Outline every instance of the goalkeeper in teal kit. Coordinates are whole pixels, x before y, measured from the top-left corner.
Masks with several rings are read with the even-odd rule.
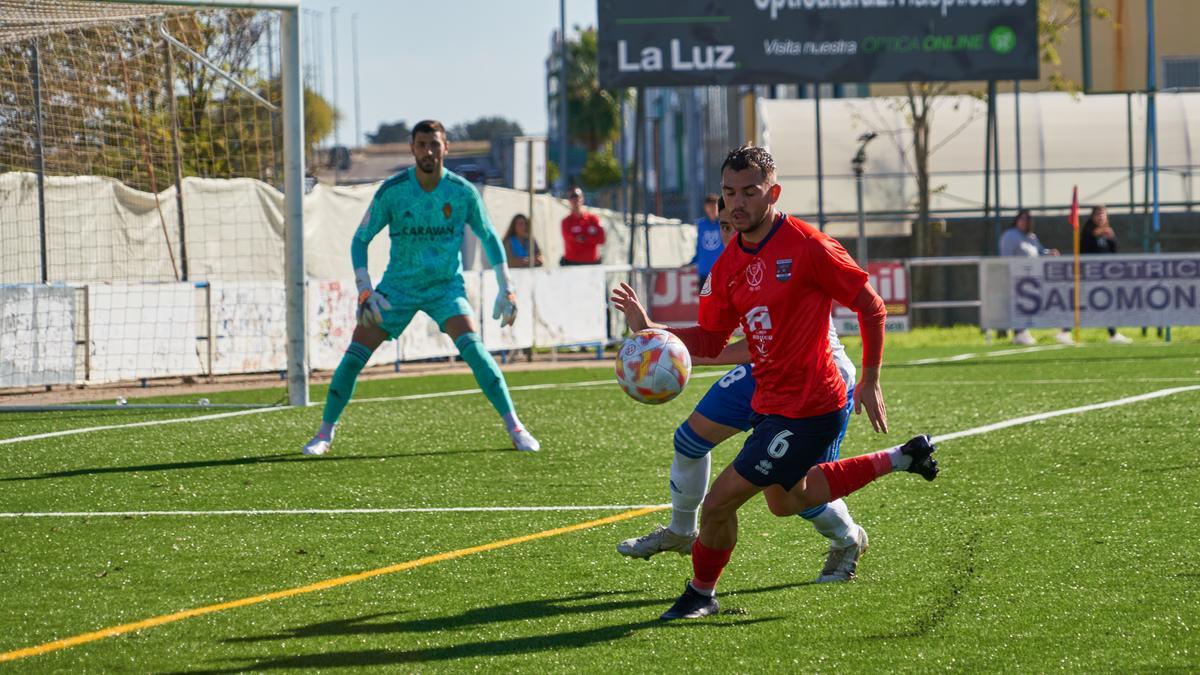
[[[443,125],[427,119],[413,127],[411,147],[416,165],[386,180],[377,192],[352,242],[351,251],[358,293],[358,322],[352,341],[332,378],[320,429],[302,451],[307,455],[322,455],[330,451],[336,423],[352,395],[357,377],[374,351],[383,341],[400,336],[418,310],[427,313],[452,340],[471,370],[485,395],[504,421],[513,444],[519,451],[539,451],[539,442],[520,425],[503,376],[478,335],[466,297],[460,252],[466,225],[477,235],[495,272],[499,288],[492,315],[504,326],[512,325],[516,315],[515,292],[509,276],[503,247],[492,227],[478,192],[468,181],[442,167],[447,144]],[[391,240],[389,264],[377,288],[373,286],[367,270],[367,244],[386,227]]]

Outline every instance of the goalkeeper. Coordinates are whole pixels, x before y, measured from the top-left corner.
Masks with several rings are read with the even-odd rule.
[[[451,339],[471,369],[484,394],[503,419],[514,447],[523,451],[538,451],[541,444],[523,427],[518,419],[504,378],[492,356],[485,350],[471,316],[473,312],[466,298],[460,250],[465,226],[469,226],[479,239],[496,274],[499,290],[492,315],[504,326],[512,325],[516,315],[515,292],[508,271],[504,251],[487,215],[478,191],[465,179],[445,169],[442,163],[448,147],[443,125],[428,119],[413,126],[411,148],[416,164],[382,183],[352,240],[351,253],[358,293],[358,323],[350,344],[331,381],[320,430],[302,449],[305,455],[322,455],[330,451],[335,426],[354,391],[358,375],[381,342],[400,336],[418,310],[426,312]],[[389,264],[377,288],[373,287],[367,268],[368,243],[386,226],[391,240]]]

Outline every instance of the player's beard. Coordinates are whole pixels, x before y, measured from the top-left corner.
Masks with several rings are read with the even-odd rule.
[[[417,160],[418,167],[423,173],[430,174],[434,173],[438,165],[438,161],[431,157],[425,157]]]
[[[752,235],[758,232],[764,228],[769,228],[771,223],[769,217],[771,209],[769,205],[761,214],[754,214],[743,209],[735,209],[731,214],[731,223],[736,230],[745,235]],[[744,220],[739,219],[735,216],[740,215],[744,215]]]

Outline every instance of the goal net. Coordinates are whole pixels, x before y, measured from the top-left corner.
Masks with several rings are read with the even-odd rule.
[[[291,403],[306,403],[300,207],[303,159],[299,147],[300,97],[295,3],[254,3],[255,8],[204,8],[176,3],[146,4],[53,0],[0,0],[0,390],[271,371],[288,372]]]

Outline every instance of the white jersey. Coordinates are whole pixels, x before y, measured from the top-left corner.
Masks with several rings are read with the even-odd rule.
[[[854,387],[856,382],[856,369],[853,362],[848,356],[844,346],[840,341],[831,317],[828,336],[835,364],[844,380],[848,389]]]

